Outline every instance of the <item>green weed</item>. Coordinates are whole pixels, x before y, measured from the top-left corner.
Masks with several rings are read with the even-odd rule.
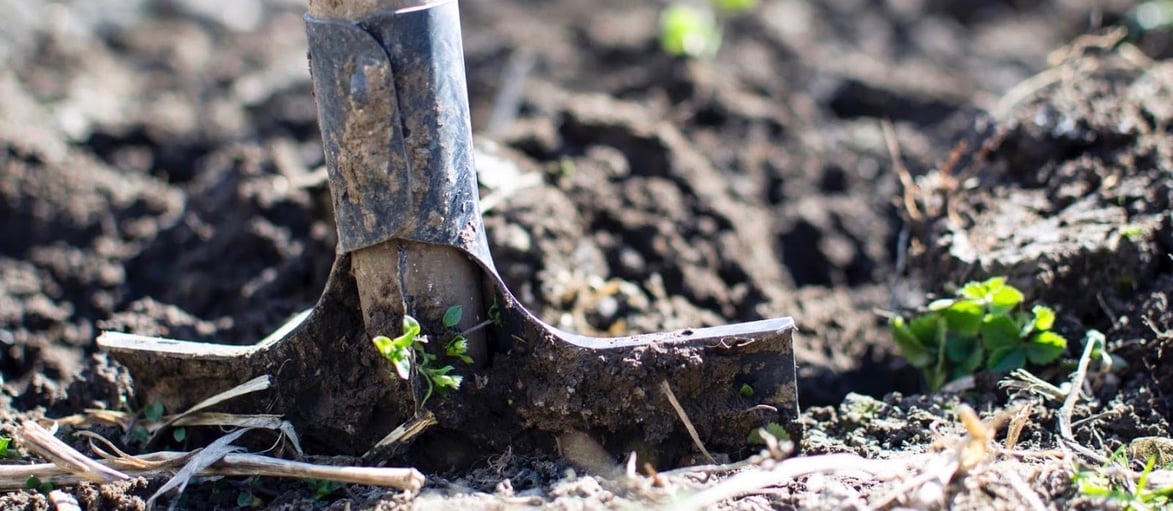
[[[378,336],[373,339],[373,343],[381,354],[392,363],[396,374],[402,379],[409,380],[413,370],[422,377],[427,387],[426,391],[421,401],[421,406],[426,403],[434,392],[445,393],[450,390],[457,390],[462,382],[462,376],[450,374],[455,368],[451,365],[439,365],[439,357],[426,351],[424,347],[428,342],[427,336],[421,334],[421,327],[418,321],[410,316],[405,316],[403,322],[403,334],[393,339],[383,336]],[[455,334],[444,346],[446,356],[471,364],[472,360],[468,355],[468,343],[463,334]],[[448,308],[443,316],[442,323],[446,329],[453,329],[462,319],[462,309],[459,305]]]
[[[907,362],[923,371],[929,390],[938,390],[947,382],[973,373],[983,366],[990,371],[1008,371],[1023,367],[1028,363],[1042,365],[1055,361],[1066,350],[1067,340],[1051,330],[1055,320],[1055,310],[1041,305],[1032,306],[1030,313],[1020,311],[1024,297],[1018,289],[1006,284],[1004,277],[995,277],[985,281],[967,283],[954,298],[938,300],[929,304],[928,311],[907,321],[901,316],[892,317],[890,325],[893,337]]]
[[[708,5],[698,5],[679,3],[669,6],[661,13],[660,24],[660,44],[663,52],[676,57],[705,58],[714,56],[721,45],[723,20],[730,15],[749,11],[757,7],[759,0],[709,0]]]
[[[1148,488],[1148,480],[1155,467],[1156,457],[1148,457],[1144,470],[1139,475],[1134,488],[1129,490],[1126,485],[1113,482],[1105,475],[1106,470],[1076,472],[1072,477],[1081,494],[1091,497],[1098,497],[1112,502],[1124,510],[1137,511],[1153,509],[1167,509],[1172,503],[1173,488],[1167,488],[1152,490]]]
[[[322,480],[309,480],[308,482],[310,485],[313,492],[312,500],[317,501],[322,501],[332,493],[342,487],[342,484],[336,481]]]
[[[41,481],[36,475],[29,475],[25,482],[25,488],[29,490],[48,495],[54,488],[54,485],[50,482]]]

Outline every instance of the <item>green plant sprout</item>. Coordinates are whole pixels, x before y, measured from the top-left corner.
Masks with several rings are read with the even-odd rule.
[[[994,277],[982,282],[968,282],[954,298],[937,300],[929,304],[927,312],[907,321],[901,316],[893,317],[890,324],[893,337],[907,361],[922,370],[929,390],[938,390],[947,382],[973,373],[983,366],[990,371],[1008,371],[1023,367],[1027,364],[1044,365],[1056,360],[1066,349],[1067,339],[1051,330],[1055,320],[1055,310],[1041,305],[1034,306],[1029,313],[1019,311],[1024,298],[1019,290],[1007,284],[1004,277]]]
[[[378,350],[393,366],[395,372],[401,379],[409,380],[414,366],[414,370],[423,378],[427,386],[421,405],[425,404],[434,392],[445,393],[450,390],[458,390],[462,381],[462,376],[450,374],[455,368],[451,365],[438,366],[438,357],[426,351],[423,346],[428,343],[427,336],[421,334],[421,327],[418,321],[410,316],[403,316],[403,334],[393,339],[383,336],[377,336],[372,341]],[[453,336],[445,345],[445,355],[469,364],[473,360],[467,355],[468,343],[462,332]],[[454,306],[446,310],[441,322],[447,330],[454,328],[462,319],[462,307]]]
[[[1124,485],[1114,484],[1103,474],[1107,470],[1093,471],[1080,471],[1073,474],[1072,480],[1077,486],[1080,493],[1087,496],[1101,498],[1115,503],[1119,509],[1134,510],[1165,509],[1172,503],[1173,489],[1165,488],[1154,490],[1148,489],[1148,480],[1155,467],[1156,457],[1150,456],[1147,460],[1144,470],[1139,474],[1134,490],[1129,491]],[[1114,462],[1127,464],[1127,460],[1117,461],[1118,456],[1114,455],[1110,463]]]
[[[1120,235],[1132,241],[1140,241],[1145,236],[1145,230],[1143,226],[1134,224],[1127,224],[1120,227],[1119,231]]]
[[[709,0],[707,5],[698,5],[679,3],[667,7],[661,14],[660,45],[664,52],[672,56],[694,58],[705,58],[714,56],[719,48],[722,40],[722,23],[729,15],[746,12],[755,8],[758,4],[758,0]]]
[[[766,442],[762,435],[763,430],[768,434],[779,440],[789,440],[790,436],[783,426],[775,422],[769,422],[762,428],[757,428],[752,431],[747,438],[747,443],[761,445],[765,445]]]
[[[29,490],[47,495],[54,489],[54,485],[51,482],[43,481],[35,475],[29,475],[25,482],[25,488]]]
[[[491,323],[498,327],[503,327],[503,321],[501,315],[501,311],[499,303],[496,297],[494,297],[493,301],[488,310],[487,314]]]
[[[11,438],[3,436],[0,436],[0,458],[7,459],[15,456],[13,453],[9,451],[9,447],[11,442]]]
[[[308,482],[313,493],[312,500],[317,501],[322,501],[332,493],[342,487],[342,483],[336,481],[326,480],[315,480],[309,480]]]

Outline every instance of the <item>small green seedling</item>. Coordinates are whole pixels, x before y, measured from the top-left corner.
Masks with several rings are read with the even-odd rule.
[[[766,442],[762,435],[763,430],[768,434],[779,440],[790,440],[789,434],[781,424],[774,422],[769,422],[762,428],[756,428],[750,433],[747,439],[747,443],[752,444],[764,445]]]
[[[503,327],[503,321],[501,315],[501,309],[498,301],[496,297],[494,297],[493,301],[487,312],[490,322],[494,325],[498,327]]]
[[[0,436],[0,458],[6,459],[15,457],[14,453],[8,450],[11,443],[11,438],[3,436]]]
[[[143,407],[138,413],[144,421],[150,423],[158,423],[162,420],[165,413],[164,405],[160,401],[155,401]],[[134,425],[133,429],[129,433],[130,439],[139,444],[146,444],[150,439],[151,435],[147,427],[143,424],[139,423]]]
[[[147,405],[143,410],[143,418],[150,422],[159,422],[162,418],[165,412],[164,405],[158,400]]]
[[[50,482],[43,481],[34,475],[29,475],[25,482],[25,488],[29,490],[48,495],[54,488],[54,485]]]
[[[332,493],[342,487],[342,484],[336,481],[324,480],[315,480],[317,479],[308,481],[313,492],[312,500],[317,501],[322,501]]]
[[[711,11],[689,5],[677,4],[669,7],[661,14],[660,44],[664,52],[673,56],[694,58],[715,56],[720,45],[722,36],[721,31]]]
[[[1120,227],[1119,231],[1120,235],[1131,241],[1139,241],[1143,239],[1145,232],[1144,226],[1133,224],[1127,224]]]
[[[709,0],[707,5],[679,3],[667,7],[661,14],[660,44],[663,51],[671,56],[694,58],[707,58],[715,55],[721,44],[723,22],[728,16],[749,11],[757,7],[759,0]]]
[[[444,393],[449,390],[457,390],[462,382],[462,376],[450,374],[455,368],[451,365],[437,366],[438,357],[426,351],[423,346],[428,342],[427,336],[421,334],[421,327],[418,321],[410,316],[405,316],[403,322],[403,334],[393,339],[379,335],[372,340],[380,353],[391,362],[397,375],[404,380],[410,379],[413,368],[423,378],[427,388],[421,402],[421,406],[426,403],[434,391]],[[472,360],[467,354],[468,343],[462,334],[456,334],[445,345],[445,355],[471,364]],[[444,327],[450,329],[455,327],[461,320],[463,309],[459,306],[453,306],[446,311],[442,319]]]
[[[238,494],[236,502],[237,506],[241,508],[259,508],[264,505],[264,501],[248,490],[244,490]]]
[[[1143,471],[1139,474],[1134,488],[1130,491],[1125,485],[1112,482],[1104,475],[1108,470],[1090,471],[1080,471],[1073,474],[1072,479],[1077,486],[1080,493],[1086,496],[1100,498],[1114,503],[1113,508],[1135,511],[1154,509],[1167,509],[1173,502],[1173,489],[1165,488],[1154,490],[1148,488],[1148,480],[1155,467],[1156,457],[1149,457]],[[1116,462],[1126,464],[1127,460]]]
[[[992,371],[1008,371],[1023,367],[1028,363],[1042,365],[1055,361],[1066,350],[1067,340],[1051,330],[1055,320],[1055,310],[1041,305],[1034,306],[1029,314],[1020,310],[1024,297],[1019,290],[1005,283],[1005,277],[995,277],[982,282],[969,282],[961,289],[956,298],[937,300],[929,304],[928,311],[908,321],[899,316],[892,318],[890,325],[893,337],[907,361],[915,367],[921,368],[930,390],[939,390],[946,382],[972,373],[982,367]]]

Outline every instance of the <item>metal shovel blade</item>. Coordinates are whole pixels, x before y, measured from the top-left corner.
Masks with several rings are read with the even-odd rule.
[[[446,442],[481,449],[550,449],[558,433],[585,433],[615,453],[637,448],[657,452],[670,464],[693,449],[687,429],[692,426],[709,449],[741,453],[751,432],[770,423],[782,424],[794,436],[798,405],[790,318],[613,338],[594,338],[562,331],[537,319],[512,295],[492,264],[479,207],[456,1],[447,1],[409,8],[347,14],[341,18],[306,16],[312,71],[341,246],[326,287],[316,306],[256,345],[242,347],[197,343],[104,332],[97,341],[132,372],[140,397],[177,409],[261,374],[273,377],[273,392],[235,404],[241,411],[281,413],[294,424],[308,449],[325,452],[358,454],[420,412],[419,381],[401,381],[371,344],[371,336],[397,324],[387,320],[411,313],[430,332],[441,332],[440,313],[452,303],[465,303],[464,322],[489,325],[477,331],[472,364],[451,363],[464,382],[460,389],[427,401]],[[429,350],[443,358],[442,343],[429,343]]]

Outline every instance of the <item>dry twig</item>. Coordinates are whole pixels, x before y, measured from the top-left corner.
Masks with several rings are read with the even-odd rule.
[[[692,440],[695,445],[710,463],[716,462],[701,441],[695,427],[678,401],[675,395],[667,381],[663,380],[661,383],[661,388],[678,416],[684,425]]]

